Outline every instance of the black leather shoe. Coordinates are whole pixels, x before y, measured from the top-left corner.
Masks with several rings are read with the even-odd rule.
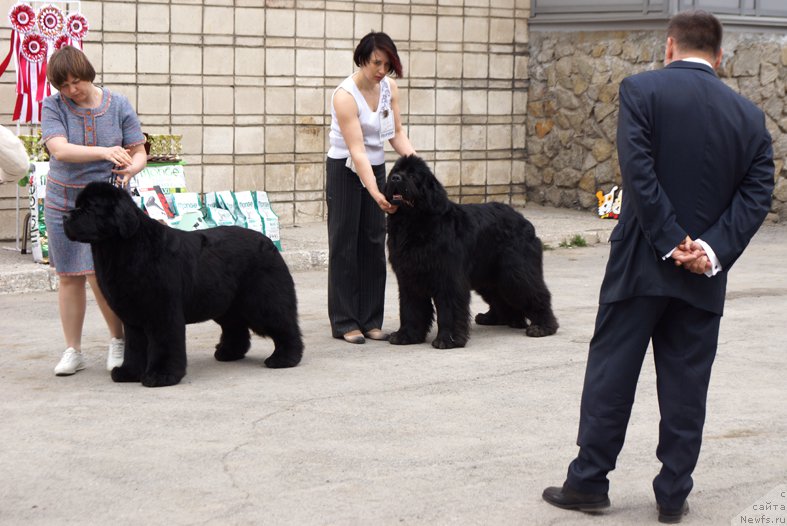
[[[688,514],[689,510],[689,506],[687,501],[684,501],[683,505],[678,510],[672,510],[664,508],[657,504],[658,514],[658,519],[659,523],[674,524],[680,523],[684,515]]]
[[[599,511],[610,506],[610,501],[607,493],[581,493],[565,485],[562,487],[548,487],[543,491],[542,498],[547,502],[559,508],[587,512]]]

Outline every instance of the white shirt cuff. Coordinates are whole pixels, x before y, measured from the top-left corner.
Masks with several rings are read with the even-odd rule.
[[[722,267],[715,253],[712,249],[707,243],[702,240],[698,238],[699,239],[694,240],[701,245],[705,251],[712,265],[710,270],[706,271],[705,276],[712,277],[722,271]]]

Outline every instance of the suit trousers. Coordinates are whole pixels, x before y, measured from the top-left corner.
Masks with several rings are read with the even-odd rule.
[[[333,337],[339,338],[345,333],[358,329],[364,332],[374,328],[381,328],[383,323],[386,276],[385,241],[385,215],[362,184],[358,175],[345,166],[346,159],[336,159],[328,158],[326,187],[329,252],[328,285],[328,310]],[[378,186],[382,190],[385,178],[385,164],[372,166]]]
[[[720,315],[694,307],[682,300],[666,297],[636,297],[622,301],[600,305],[590,346],[582,396],[577,444],[580,448],[578,456],[569,466],[566,485],[579,491],[591,493],[606,493],[609,487],[608,472],[614,469],[617,457],[622,448],[635,394],[638,379],[648,344],[652,340],[660,415],[659,438],[656,454],[663,466],[652,483],[657,503],[665,509],[679,509],[694,485],[691,476],[699,455],[705,417],[707,390],[718,341]]]

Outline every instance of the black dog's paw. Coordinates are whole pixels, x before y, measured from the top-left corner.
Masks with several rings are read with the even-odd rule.
[[[184,375],[180,374],[153,371],[143,374],[141,381],[142,385],[149,387],[161,387],[170,386],[178,384]]]
[[[509,320],[508,325],[509,327],[517,329],[526,329],[530,326],[529,325],[526,319],[523,318],[519,320]]]
[[[120,366],[121,367],[115,367],[111,372],[111,377],[113,381],[117,383],[128,382],[139,382],[141,378],[141,372]]]
[[[422,343],[424,339],[419,339],[401,330],[391,333],[389,339],[389,343],[395,345],[408,345]]]
[[[214,353],[214,358],[218,361],[223,361],[223,362],[240,360],[244,358],[247,351],[246,349],[242,349],[232,348],[226,345],[220,343],[216,345],[216,349]]]
[[[300,356],[289,356],[280,354],[275,351],[272,355],[265,360],[266,367],[275,369],[282,368],[287,368],[294,367],[298,365],[300,361]]]
[[[556,333],[558,327],[536,325],[532,324],[526,328],[526,332],[527,336],[534,337],[543,337],[552,335]]]
[[[455,339],[449,335],[442,335],[438,334],[436,338],[432,342],[432,347],[439,349],[447,349],[464,347],[467,342],[460,339]]]

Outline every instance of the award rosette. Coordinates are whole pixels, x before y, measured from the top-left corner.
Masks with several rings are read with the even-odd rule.
[[[88,23],[84,16],[77,12],[66,15],[60,8],[51,4],[45,5],[36,11],[30,4],[19,2],[12,6],[8,14],[11,31],[10,48],[7,55],[0,65],[0,74],[4,73],[13,57],[16,68],[16,102],[13,112],[13,120],[28,123],[40,123],[42,100],[54,92],[46,76],[47,62],[52,53],[65,45],[70,45],[82,49],[82,42],[88,32]]]

